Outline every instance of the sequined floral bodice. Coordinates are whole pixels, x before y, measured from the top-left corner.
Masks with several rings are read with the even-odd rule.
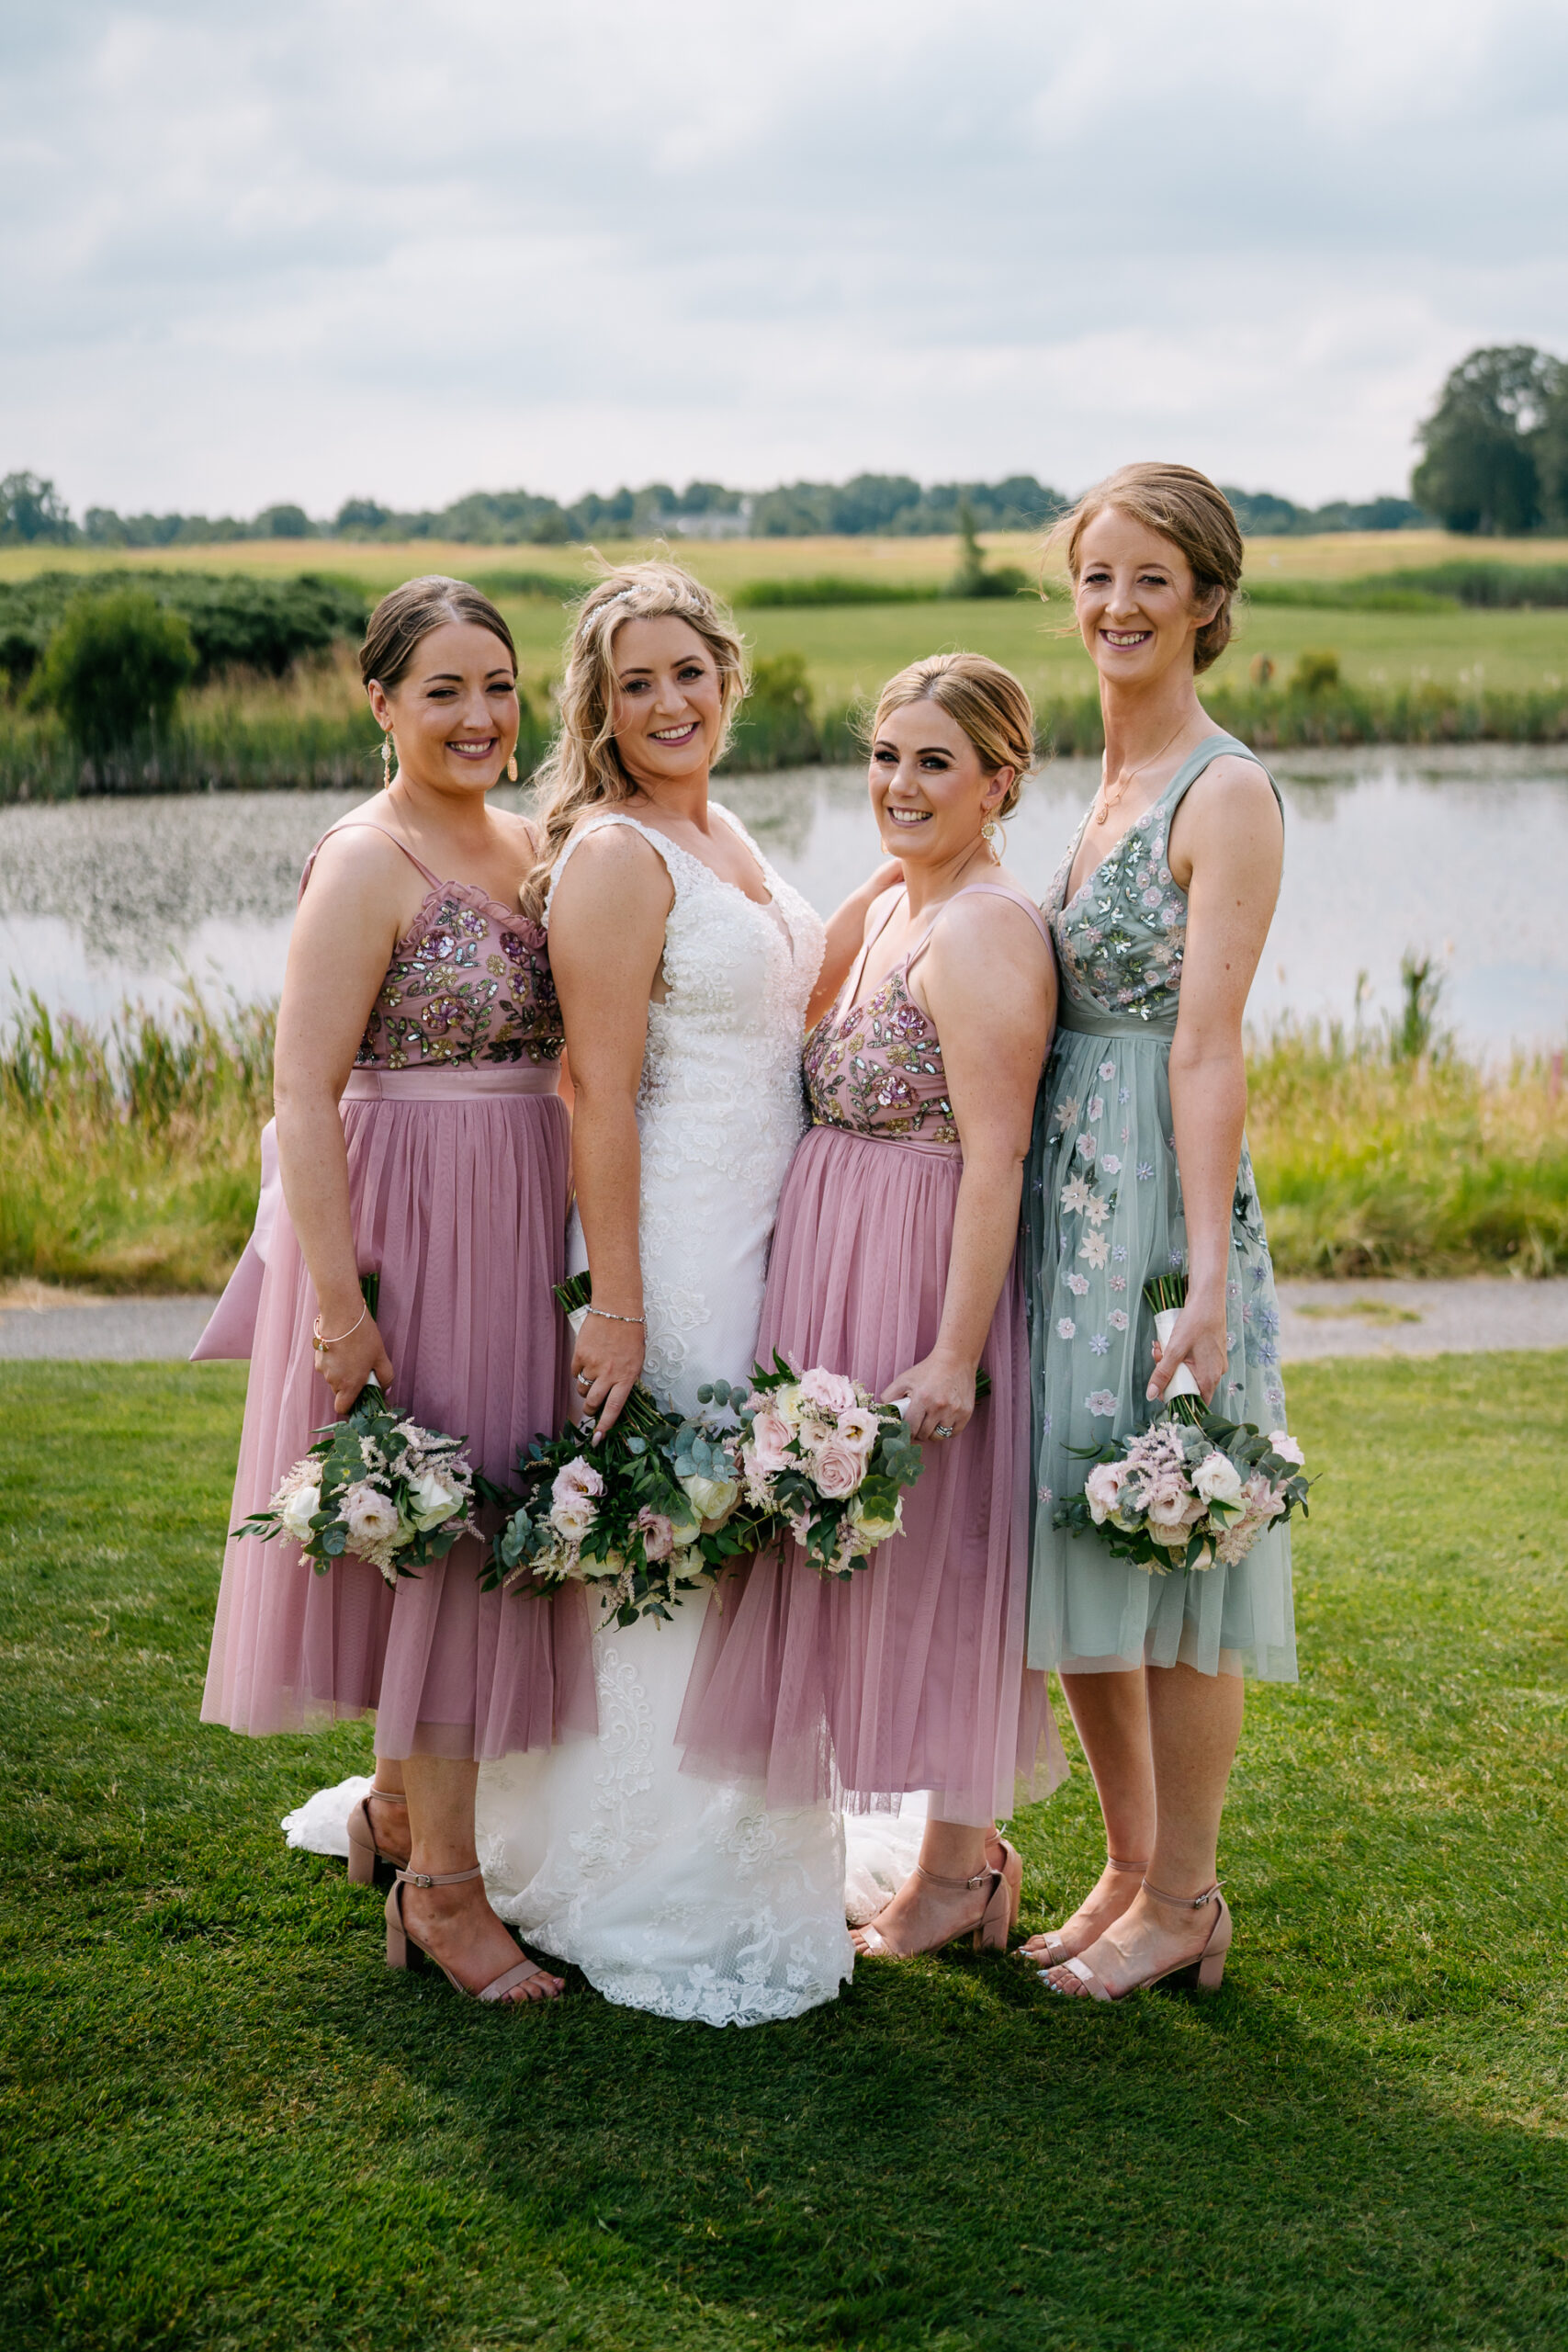
[[[354,1067],[384,1070],[470,1065],[546,1064],[558,1059],[563,1046],[562,1024],[549,963],[547,934],[541,925],[492,899],[481,886],[439,879],[388,831],[431,887],[409,931],[400,939],[370,1013]],[[313,852],[299,883],[302,896],[317,854]]]
[[[1059,961],[1065,997],[1069,1005],[1168,1025],[1177,1012],[1186,935],[1187,899],[1171,876],[1168,857],[1169,829],[1174,811],[1173,779],[1166,793],[1133,824],[1073,898],[1066,896],[1072,867],[1090,819],[1087,814],[1042,901]]]
[[[446,881],[432,891],[412,929],[399,943],[371,1013],[355,1066],[392,1069],[435,1065],[543,1063],[558,1059],[564,1040],[545,933],[539,924],[501,906],[478,887]]]
[[[863,1001],[845,1009],[842,1000],[821,1019],[807,1042],[804,1065],[813,1123],[866,1136],[954,1144],[959,1140],[948,1095],[941,1046],[932,1022],[910,995],[907,956]]]

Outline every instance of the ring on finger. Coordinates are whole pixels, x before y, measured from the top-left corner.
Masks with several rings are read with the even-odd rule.
[[[576,1385],[581,1395],[586,1395],[592,1385],[592,1376],[583,1372],[579,1372],[576,1376]]]
[[[931,1433],[934,1438],[942,1440],[949,1439],[953,1435],[953,1430],[950,1426],[943,1424],[934,1426]]]

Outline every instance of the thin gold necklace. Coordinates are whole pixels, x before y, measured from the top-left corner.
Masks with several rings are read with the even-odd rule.
[[[1161,759],[1183,730],[1188,722],[1182,719],[1171,735],[1156,752],[1130,770],[1122,772],[1114,798],[1110,797],[1102,765],[1102,775],[1100,789],[1100,805],[1096,820],[1101,828],[1106,824],[1111,808],[1120,805],[1133,778]]]

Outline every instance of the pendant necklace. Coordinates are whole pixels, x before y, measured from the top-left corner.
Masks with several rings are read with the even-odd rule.
[[[1100,805],[1095,820],[1101,828],[1106,824],[1111,808],[1120,805],[1133,778],[1161,759],[1183,730],[1188,722],[1184,718],[1156,752],[1129,771],[1123,771],[1114,798],[1109,796],[1103,767],[1100,789]]]

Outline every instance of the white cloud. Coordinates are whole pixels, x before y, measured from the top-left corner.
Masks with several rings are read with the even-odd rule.
[[[1475,341],[1529,339],[1568,349],[1568,268],[1560,240],[1568,164],[1568,21],[1551,1],[1219,0],[1201,13],[1135,0],[1091,18],[1055,0],[694,0],[674,14],[632,0],[273,1],[228,6],[62,0],[48,13],[8,3],[8,72],[0,126],[3,463],[51,472],[72,502],[235,510],[293,496],[323,512],[355,491],[412,503],[519,481],[563,492],[695,472],[748,481],[902,467],[929,478],[1027,469],[1069,487],[1136,453],[1188,456],[1227,478],[1314,498],[1403,485],[1412,426],[1445,368]]]

